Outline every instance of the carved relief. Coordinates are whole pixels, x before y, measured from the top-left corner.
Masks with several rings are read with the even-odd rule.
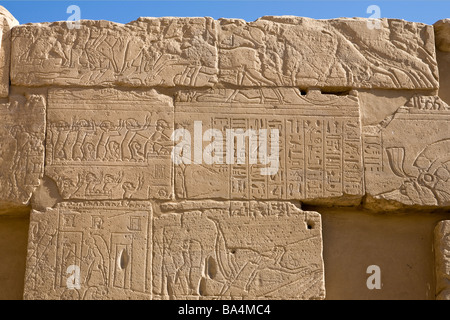
[[[435,95],[439,86],[435,46],[449,52],[448,19],[436,24],[436,42],[432,26],[400,20],[380,19],[381,29],[368,29],[366,19],[315,20],[297,17],[264,17],[252,22],[234,19],[190,18],[142,18],[127,24],[99,21],[81,21],[81,29],[68,29],[66,22],[21,25],[0,6],[0,98],[10,98],[0,104],[0,205],[24,204],[47,209],[31,212],[24,295],[25,299],[325,299],[321,214],[301,210],[290,201],[322,206],[359,206],[363,200],[367,208],[382,211],[414,206],[426,211],[444,211],[450,209],[450,106]],[[435,229],[436,298],[450,300],[450,221],[443,221]],[[362,127],[358,91],[366,95],[367,114],[389,100],[390,106],[371,119],[381,119],[416,93],[408,102],[376,126],[377,120],[366,121],[372,125]],[[186,144],[179,150],[180,139],[172,141],[174,131],[184,128]],[[68,283],[79,275],[79,287],[69,288]],[[180,152],[182,163],[174,163],[174,151]],[[45,174],[45,184],[37,189]],[[8,95],[11,82],[14,94]],[[32,93],[20,95],[25,89]]]
[[[172,148],[171,134],[173,127],[173,109],[172,100],[153,91],[141,92],[129,92],[112,89],[60,90],[56,89],[49,92],[49,99],[46,174],[56,182],[63,199],[155,199],[170,199],[172,195],[172,162],[170,156]]]
[[[196,202],[167,203],[161,205],[162,214],[154,219],[153,234],[153,290],[154,298],[169,299],[243,299],[323,299],[325,295],[322,253],[321,218],[318,213],[302,211],[289,202],[260,202],[256,201],[244,202],[239,201],[225,202],[202,201]]]
[[[217,82],[217,55],[215,45],[216,34],[215,21],[211,18],[140,18],[135,21],[125,25],[104,21],[82,21],[80,29],[68,29],[65,22],[59,22],[34,25],[24,25],[14,29],[13,35],[12,74],[12,83],[19,85],[35,85],[42,84],[91,86],[117,84],[132,86],[161,86],[165,87],[184,86],[196,87],[211,86]]]
[[[31,215],[26,273],[24,299],[68,299],[72,300],[133,299],[151,299],[151,226],[152,208],[150,204],[125,201],[107,201],[103,202],[60,203],[55,209],[49,209],[44,212],[33,211]],[[67,285],[68,280],[74,282],[71,276],[77,276],[68,267],[79,266],[79,287],[72,290]]]
[[[181,164],[175,166],[175,190],[177,197],[187,199],[217,198],[228,199],[271,199],[304,200],[339,199],[343,201],[350,199],[359,199],[364,194],[361,133],[358,99],[352,95],[347,96],[325,95],[316,90],[310,90],[307,95],[301,95],[300,90],[283,88],[268,89],[242,90],[217,89],[206,92],[182,92],[177,96],[175,106],[175,129],[184,128],[194,133],[194,121],[202,121],[204,132],[210,129],[216,129],[224,134],[229,129],[246,131],[248,130],[275,129],[279,130],[279,158],[275,163],[276,170],[269,175],[261,175],[261,169],[269,166],[250,160],[251,155],[258,154],[263,142],[259,141],[254,150],[250,150],[249,137],[245,138],[245,148],[240,150],[246,155],[245,160],[240,163],[235,160],[231,163],[224,161],[211,164],[201,163]],[[234,144],[232,159],[237,159],[238,143]],[[228,155],[216,154],[222,160]],[[193,157],[193,147],[188,157]],[[192,147],[196,137],[192,136]],[[271,149],[267,139],[267,149]],[[228,151],[224,142],[223,149]],[[208,144],[204,141],[203,148]]]
[[[2,116],[2,121],[0,124],[0,135],[2,138],[0,142],[0,199],[6,201],[21,204],[27,204],[34,190],[39,184],[44,172],[44,151],[46,102],[42,95],[28,94],[26,96],[16,95],[10,97],[10,102],[0,104]]]
[[[316,20],[298,17],[269,17],[260,18],[254,22],[247,22],[236,19],[219,19],[219,58],[220,81],[240,86],[253,86],[342,87],[363,88],[438,89],[438,75],[432,26],[398,20],[381,20],[381,29],[369,30],[366,19],[348,19]]]
[[[225,84],[254,87],[330,87],[412,89],[434,90],[438,88],[438,75],[432,26],[397,20],[383,20],[381,29],[369,30],[366,19],[338,19],[323,21],[297,17],[263,17],[254,22],[233,19],[189,18],[142,18],[125,25],[102,21],[83,21],[80,29],[69,30],[64,22],[20,26],[13,31],[12,83],[16,85],[96,85],[107,86],[113,84],[144,87],[163,86],[210,87],[219,81]]]
[[[438,97],[430,96],[415,96],[405,106],[400,108],[395,114],[376,126],[364,128],[364,152],[366,188],[368,194],[377,199],[392,200],[405,205],[438,206],[450,206],[450,133],[449,129],[450,107]]]

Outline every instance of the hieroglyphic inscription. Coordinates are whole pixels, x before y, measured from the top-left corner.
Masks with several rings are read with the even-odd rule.
[[[153,232],[153,298],[165,299],[323,299],[325,295],[322,251],[321,218],[318,213],[302,211],[289,202],[229,201],[223,202],[201,201],[195,202],[166,203],[161,205],[162,214],[154,219]]]
[[[25,96],[19,95],[10,96],[10,102],[0,104],[0,111],[2,115],[0,126],[0,137],[2,137],[0,144],[0,200],[20,204],[27,204],[31,197],[33,191],[39,184],[44,172],[44,148],[46,113],[46,104],[45,97],[41,95],[31,94]]]
[[[245,163],[204,164],[183,164],[175,166],[176,185],[175,189],[177,197],[188,199],[215,198],[232,199],[291,199],[304,200],[309,199],[338,198],[344,196],[362,196],[364,192],[362,174],[362,149],[360,133],[359,107],[357,97],[351,95],[347,96],[324,95],[315,90],[310,90],[308,95],[301,95],[299,90],[281,88],[277,89],[245,90],[216,90],[208,92],[183,92],[178,95],[175,105],[175,125],[177,129],[183,128],[193,132],[194,121],[202,121],[203,130],[216,129],[225,134],[227,129],[245,130],[275,129],[279,130],[279,163],[277,173],[268,176],[261,174],[262,163],[251,164],[248,154],[254,154],[253,150],[249,150],[250,145],[247,138]],[[234,152],[236,158],[236,143]]]
[[[42,84],[95,86],[117,84],[129,86],[143,86],[148,87],[161,86],[166,87],[185,86],[196,87],[211,86],[217,82],[217,55],[215,45],[216,34],[215,21],[211,18],[141,18],[126,25],[105,21],[82,20],[79,29],[68,29],[66,22],[57,22],[49,24],[23,25],[13,30],[12,82],[17,85],[27,85],[32,86]]]
[[[450,129],[450,107],[438,97],[416,95],[408,103],[378,125],[364,128],[364,154],[366,187],[367,193],[376,198],[396,201],[405,205],[444,206],[450,205]]]
[[[49,93],[46,175],[55,180],[63,199],[148,199],[152,198],[167,199],[172,198],[172,163],[170,155],[172,147],[171,136],[173,125],[173,108],[171,99],[152,91],[141,92],[137,91],[130,92],[113,89],[66,90],[52,89]]]
[[[128,201],[116,201],[69,203],[61,203],[54,209],[49,209],[44,212],[33,211],[31,215],[26,273],[24,299],[96,299],[151,299],[151,228],[152,208],[149,203]],[[79,288],[74,288],[67,285],[68,281],[79,284]],[[74,274],[71,266],[79,267],[80,273]],[[73,277],[79,276],[78,283]]]

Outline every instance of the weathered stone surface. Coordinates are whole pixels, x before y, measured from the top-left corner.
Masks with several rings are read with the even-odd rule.
[[[445,220],[447,221],[442,221],[436,226],[435,231],[435,241],[434,245],[435,255],[436,277],[436,299],[441,300],[450,300],[450,220]]]
[[[224,142],[222,155],[216,150],[217,161],[213,164],[203,162],[195,164],[195,136],[191,137],[191,151],[183,156],[192,160],[190,165],[185,163],[175,166],[175,190],[177,197],[188,199],[214,198],[231,199],[264,199],[313,200],[324,204],[336,200],[344,203],[354,200],[358,203],[364,194],[361,131],[358,100],[353,94],[347,96],[325,95],[318,90],[311,90],[304,96],[299,90],[283,88],[261,90],[213,90],[206,92],[181,92],[177,97],[175,104],[175,129],[186,129],[191,133],[195,132],[194,121],[202,121],[204,131],[211,129],[218,130],[225,137],[227,129],[255,130],[257,135],[263,129],[277,129],[279,133],[279,157],[271,157],[272,142],[256,137],[244,138],[245,147],[240,149],[238,141],[230,151]],[[267,144],[267,153],[271,163],[262,164],[260,150],[265,140]],[[264,175],[261,171],[270,167],[274,171]],[[200,151],[205,150],[210,142],[205,140]],[[244,154],[245,158],[239,163],[237,154]],[[248,143],[249,139],[256,143]]]
[[[171,136],[173,125],[173,104],[170,98],[152,91],[127,91],[105,88],[107,89],[53,89],[49,90],[48,124],[45,174],[55,181],[63,199],[99,200],[104,199],[170,199],[173,194],[173,184],[172,180],[173,164],[170,157],[172,146]]]
[[[212,201],[165,203],[158,207],[158,215],[154,217],[151,204],[147,202],[121,201],[87,201],[78,203],[61,203],[54,209],[48,209],[44,212],[33,211],[31,216],[24,298],[29,299],[152,299],[214,298],[319,299],[325,298],[322,250],[321,219],[319,213],[302,211],[289,202],[216,202]],[[80,270],[80,289],[69,290],[67,283],[75,273],[66,270],[71,266],[78,266]]]
[[[28,203],[34,190],[39,184],[44,172],[44,147],[46,115],[46,102],[44,96],[35,94],[27,94],[26,96],[18,95],[14,95],[10,97],[9,102],[0,103],[0,111],[2,115],[0,126],[0,202],[7,202],[11,204],[21,205]]]
[[[155,218],[153,228],[153,298],[158,299],[187,299],[191,298],[224,299],[323,299],[325,295],[322,250],[321,218],[318,213],[302,211],[289,202],[232,201],[228,202],[199,201],[161,204],[162,214]]]
[[[434,25],[436,44],[437,48],[442,51],[446,52],[450,52],[450,19],[444,19],[435,23]]]
[[[409,209],[399,212],[387,212],[382,209],[376,212],[371,212],[357,208],[345,208],[334,207],[318,209],[322,217],[326,284],[326,300],[435,300],[436,285],[435,262],[433,246],[434,240],[434,230],[438,222],[449,218],[448,212],[435,213],[426,213]],[[367,279],[373,279],[366,271],[372,264],[380,267],[380,281],[381,289],[368,290]]]
[[[8,97],[9,92],[10,66],[11,44],[11,29],[15,26],[19,25],[19,23],[4,7],[0,6],[0,71],[0,98],[4,98]]]
[[[393,114],[402,106],[406,105],[412,97],[418,94],[416,90],[358,90],[358,96],[360,104],[361,124],[364,126],[377,125],[385,119]]]
[[[113,84],[147,87],[173,87],[177,86],[198,87],[211,87],[217,82],[241,86],[260,87],[286,86],[297,87],[414,89],[436,90],[438,86],[438,75],[432,26],[398,20],[381,20],[382,29],[369,29],[367,19],[348,19],[318,20],[296,17],[264,17],[254,22],[232,19],[223,19],[216,21],[210,18],[143,18],[125,25],[102,21],[82,21],[80,29],[68,29],[65,22],[25,25],[13,29],[12,83],[16,85],[36,86],[50,84],[58,85],[105,86]]]
[[[355,294],[365,297],[412,297],[450,299],[450,221],[442,221],[435,230],[435,251],[430,251],[435,223],[445,218],[450,208],[450,96],[449,92],[450,30],[448,18],[432,26],[400,20],[380,19],[381,29],[368,27],[373,21],[357,18],[318,20],[290,16],[261,18],[251,23],[236,19],[188,18],[141,18],[128,24],[82,20],[80,29],[69,29],[66,22],[22,25],[0,6],[0,112],[0,216],[26,216],[32,208],[26,265],[24,299],[325,299],[325,268],[332,298]],[[382,268],[382,290],[368,290],[366,269],[370,263]],[[436,261],[436,286],[433,280],[433,255]],[[301,211],[300,204],[320,212]],[[322,216],[326,227],[322,249]],[[371,251],[374,246],[386,249],[383,253]],[[414,284],[400,285],[414,277]],[[324,267],[323,250],[327,255]]]
[[[82,20],[80,29],[68,29],[66,22],[23,25],[13,29],[12,84],[32,86],[49,84],[58,85],[105,86],[113,84],[121,84],[129,86],[143,86],[147,87],[158,86],[167,87],[182,86],[197,87],[210,86],[217,82],[217,54],[215,45],[216,37],[215,21],[210,18],[141,18],[126,25],[105,21]]]
[[[432,207],[443,207],[450,206],[450,132],[449,128],[450,114],[450,107],[437,96],[423,96],[417,95],[395,113],[376,126],[364,126],[364,154],[366,192],[371,198],[390,201],[393,206],[400,205]],[[388,208],[389,204],[383,202],[384,209]]]
[[[268,16],[249,23],[242,20],[232,19],[219,19],[219,59],[220,81],[241,86],[270,86],[329,87],[417,89],[438,89],[438,75],[432,26],[400,20],[383,19],[380,21],[381,29],[369,29],[367,19],[345,19],[319,20],[297,17],[272,17]]]
[[[88,300],[115,299],[151,299],[151,233],[152,205],[146,202],[118,201],[92,202],[87,201],[78,203],[61,203],[54,209],[49,209],[44,212],[32,211],[30,223],[24,299],[84,299]],[[79,288],[71,290],[67,283],[76,284],[75,278],[78,274],[71,265],[79,267]]]

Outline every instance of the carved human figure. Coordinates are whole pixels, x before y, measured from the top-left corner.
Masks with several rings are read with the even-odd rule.
[[[69,131],[71,127],[66,121],[62,120],[60,120],[53,125],[53,127],[56,132],[56,142],[54,148],[54,155],[55,159],[63,161],[64,160],[68,160],[69,158],[65,147],[68,136],[70,131]],[[70,157],[71,159],[71,155],[70,153]]]
[[[138,180],[138,181],[134,183],[129,181],[127,181],[122,184],[123,194],[123,198],[126,199],[131,199],[135,192],[139,191],[142,187],[144,182],[144,179],[142,175],[139,175]]]
[[[147,116],[146,120],[146,124],[141,125],[137,119],[131,118],[125,121],[125,126],[127,130],[127,131],[124,138],[122,142],[122,159],[125,161],[129,161],[132,159],[131,142],[138,132],[145,130],[148,127],[149,123],[148,124],[149,119]]]
[[[171,153],[169,148],[172,144],[170,137],[164,131],[170,127],[168,123],[164,119],[159,119],[156,124],[156,131],[150,138],[146,148],[147,148],[146,154],[155,153],[159,155],[163,154],[163,155]]]
[[[119,161],[121,158],[121,151],[120,144],[116,141],[109,141],[108,146],[105,157],[108,161]]]
[[[83,172],[85,173],[80,173],[78,176],[78,181],[76,185],[76,189],[71,194],[71,196],[78,197],[76,196],[83,197],[96,194],[96,186],[101,182],[97,175],[91,172]]]
[[[75,143],[73,147],[72,155],[72,159],[75,161],[80,161],[84,159],[82,158],[90,157],[89,153],[85,155],[83,151],[83,145],[87,135],[94,130],[95,126],[94,122],[83,119],[75,123],[74,128],[76,128],[77,132],[77,137]],[[93,150],[86,150],[84,151],[90,152]]]
[[[129,160],[136,162],[140,162],[144,161],[144,152],[142,144],[137,141],[132,141],[130,144],[131,155],[131,159]]]
[[[117,176],[113,176],[112,174],[105,174],[103,181],[103,185],[102,190],[104,194],[110,194],[110,195],[114,194],[116,190],[120,188],[123,177],[123,171],[120,171]]]
[[[119,135],[118,131],[113,129],[115,129],[115,128],[114,124],[110,121],[106,120],[101,123],[99,127],[102,131],[102,133],[100,139],[97,146],[97,152],[96,152],[98,161],[99,160],[105,160],[107,155],[107,146],[109,142],[110,137]]]
[[[87,252],[84,258],[84,262],[87,266],[86,276],[84,283],[90,287],[107,285],[107,273],[105,265],[105,260],[102,254],[107,254],[107,252],[102,253],[97,245],[96,241],[93,236],[86,238],[85,243],[87,247]]]
[[[201,244],[197,241],[193,240],[185,239],[182,244],[182,263],[178,269],[175,276],[175,282],[179,284],[181,292],[177,292],[180,294],[189,295],[199,295],[198,289],[202,276],[202,248]]]
[[[16,125],[11,128],[10,133],[15,141],[15,146],[14,150],[13,161],[10,168],[10,181],[12,189],[11,189],[10,193],[14,198],[19,197],[20,194],[26,190],[22,190],[25,185],[27,170],[28,155],[30,154],[32,149],[31,140],[31,136],[22,125]]]

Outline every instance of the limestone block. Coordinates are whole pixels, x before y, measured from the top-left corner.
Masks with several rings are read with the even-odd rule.
[[[10,71],[11,42],[11,29],[15,26],[19,25],[19,23],[4,7],[0,6],[0,71],[0,98],[7,98],[9,93]]]
[[[437,48],[442,51],[446,52],[450,52],[450,19],[444,19],[439,21],[434,24],[436,43]]]
[[[156,206],[158,212],[154,212],[150,202],[120,201],[89,201],[73,203],[62,203],[44,212],[33,211],[31,215],[24,297],[28,299],[215,299],[245,298],[276,299],[321,299],[325,298],[322,246],[321,216],[317,213],[302,211],[289,202],[221,202],[211,201],[166,203]],[[79,268],[76,274],[74,265]]]
[[[175,102],[175,129],[185,129],[191,133],[189,147],[183,156],[187,161],[175,166],[175,193],[178,198],[187,199],[206,199],[210,198],[233,199],[246,199],[297,200],[314,202],[322,204],[336,202],[342,203],[355,202],[359,203],[364,193],[361,130],[358,99],[353,91],[349,96],[342,96],[321,94],[320,90],[309,90],[307,94],[303,94],[297,89],[285,88],[265,89],[219,89],[206,92],[179,92]],[[226,130],[232,130],[250,133],[254,131],[255,135],[243,137],[243,148],[238,141],[229,146],[225,136],[233,140]],[[216,130],[223,138],[223,143],[217,146],[217,139],[211,151],[212,139],[202,139],[202,134],[211,129]],[[203,154],[214,154],[213,163],[207,163]],[[202,128],[195,128],[195,121],[202,121]],[[271,136],[276,129],[278,133],[278,141]],[[261,155],[261,149],[265,146],[267,157]],[[200,161],[195,162],[198,149],[200,149]],[[177,143],[173,153],[178,153],[181,149]],[[200,143],[196,143],[198,136],[196,130],[200,130]],[[271,149],[275,146],[278,156]],[[268,130],[264,138],[264,130]]]
[[[445,207],[450,205],[450,129],[450,107],[437,96],[426,96],[416,95],[404,106],[399,108],[396,113],[386,119],[376,126],[367,126],[363,127],[364,135],[364,156],[366,191],[370,199],[385,200],[389,202],[379,202],[385,210],[391,203],[394,207],[400,205],[431,207]]]
[[[0,131],[0,202],[4,202],[17,205],[28,204],[33,191],[39,184],[44,172],[44,149],[46,114],[46,103],[44,95],[32,94],[24,95],[11,95],[8,103],[0,103],[1,116]]]
[[[49,89],[49,98],[47,136],[47,150],[45,174],[56,182],[62,199],[102,200],[139,199],[170,199],[173,194],[173,165],[171,159],[172,142],[170,138],[173,126],[173,104],[171,98],[158,94],[154,91],[127,91],[109,88],[103,89]]]
[[[24,298],[29,300],[38,299],[71,299],[99,300],[106,299],[151,299],[151,229],[152,209],[151,204],[145,202],[119,201],[91,202],[87,201],[76,203],[61,203],[54,209],[49,209],[44,212],[32,211],[30,221],[28,251],[26,267]]]
[[[12,78],[13,84],[30,86],[49,85],[107,86],[113,84],[129,86],[156,86],[169,87],[180,86],[197,87],[210,86],[217,82],[217,56],[215,44],[216,38],[215,21],[210,18],[141,18],[126,25],[105,21],[82,21],[79,29],[68,29],[66,22],[61,22],[25,25],[19,27],[13,31]]]
[[[361,121],[363,126],[377,125],[385,119],[393,114],[402,106],[408,103],[413,96],[417,95],[417,91],[413,90],[358,90],[358,96],[360,103]]]
[[[25,25],[13,29],[12,83],[16,85],[36,86],[52,84],[56,85],[107,86],[113,84],[144,87],[210,87],[219,81],[224,84],[255,87],[273,86],[307,87],[321,87],[337,89],[359,88],[412,89],[436,90],[438,86],[438,73],[435,51],[433,26],[399,20],[381,20],[381,29],[369,29],[367,19],[348,19],[318,20],[296,17],[264,17],[254,22],[232,19],[223,19],[216,21],[210,18],[142,18],[125,25],[102,21],[83,21],[80,29],[68,29],[65,22]]]
[[[368,20],[359,18],[350,19],[316,20],[292,16],[278,17],[268,16],[249,23],[242,20],[232,19],[219,19],[219,59],[220,81],[240,86],[279,86],[344,88],[438,89],[438,72],[435,53],[433,26],[399,20],[385,19],[380,20],[381,29],[369,29]]]
[[[153,221],[153,299],[323,299],[325,295],[322,250],[321,216],[317,213],[302,211],[289,202],[231,201],[224,202],[201,201],[191,202],[166,203],[161,205],[161,214]]]
[[[436,226],[435,231],[435,240],[434,247],[435,255],[436,277],[436,300],[450,300],[450,220],[445,220],[447,221],[442,221]]]

